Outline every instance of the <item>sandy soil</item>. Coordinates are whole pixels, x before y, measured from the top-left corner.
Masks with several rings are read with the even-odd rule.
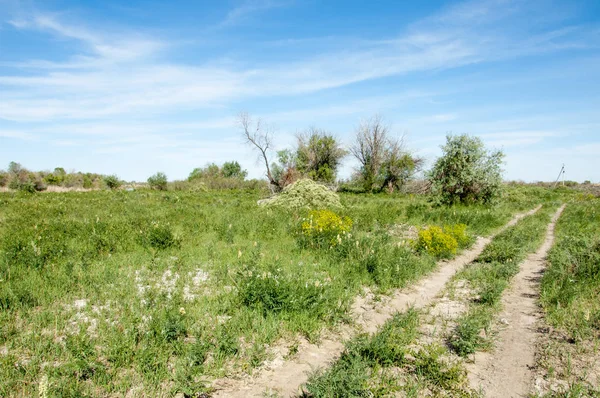
[[[556,221],[564,209],[564,204],[554,215],[552,221],[548,226],[545,239],[538,251],[528,256],[526,260],[520,265],[520,271],[514,278],[510,290],[504,294],[502,301],[503,310],[499,317],[506,326],[498,335],[499,341],[496,348],[493,352],[475,354],[474,363],[468,366],[469,374],[469,381],[472,388],[483,391],[486,397],[524,397],[530,392],[533,382],[533,368],[535,364],[535,345],[538,334],[536,325],[541,316],[540,310],[537,304],[540,277],[545,267],[545,258],[554,241],[554,229]]]

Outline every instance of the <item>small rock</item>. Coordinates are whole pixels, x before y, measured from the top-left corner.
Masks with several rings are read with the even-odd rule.
[[[505,325],[509,325],[509,323],[505,318],[501,318],[500,320],[500,324],[501,323]]]

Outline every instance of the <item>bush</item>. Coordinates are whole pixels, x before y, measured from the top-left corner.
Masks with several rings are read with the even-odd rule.
[[[112,190],[119,188],[122,184],[122,183],[119,178],[115,175],[104,176],[104,182],[107,187]]]
[[[475,310],[467,314],[458,320],[458,324],[454,333],[449,340],[449,346],[454,352],[460,356],[465,357],[481,348],[486,346],[489,342],[481,335],[481,331],[486,329],[486,325],[488,325],[491,318],[491,313],[485,309]]]
[[[352,220],[348,217],[341,217],[332,211],[328,210],[312,210],[307,217],[302,219],[300,229],[301,243],[311,246],[322,247],[333,247],[338,245],[351,236],[350,232],[352,228]]]
[[[265,316],[269,313],[279,313],[310,312],[311,316],[318,319],[324,317],[332,301],[332,289],[328,288],[326,281],[322,282],[318,281],[299,283],[300,275],[285,275],[280,268],[270,268],[270,271],[264,271],[254,267],[248,267],[238,273],[238,296],[242,304],[248,307],[259,309]]]
[[[443,155],[436,162],[428,175],[432,191],[443,204],[466,203],[488,203],[501,196],[502,172],[501,166],[504,155],[501,151],[488,152],[480,138],[466,135],[454,136],[448,135],[446,144],[442,147]]]
[[[286,186],[282,192],[277,196],[264,202],[267,206],[278,206],[289,210],[312,209],[341,208],[342,206],[338,195],[325,186],[309,179],[301,179],[290,185]]]
[[[415,243],[415,249],[420,252],[425,252],[437,258],[449,258],[456,254],[457,249],[459,245],[456,239],[451,235],[443,231],[442,228],[435,226],[431,226],[425,229],[421,229],[418,233],[418,237]]]
[[[458,243],[458,247],[463,248],[467,247],[473,242],[473,238],[469,235],[468,235],[466,231],[467,227],[465,224],[456,224],[444,226],[443,231],[453,237]]]
[[[161,172],[157,172],[156,174],[148,178],[147,182],[152,189],[163,190],[167,190],[167,175]]]
[[[175,236],[168,225],[162,225],[155,223],[148,233],[147,238],[147,244],[151,247],[160,250],[164,250],[173,247],[179,246],[180,242]]]
[[[4,172],[0,172],[0,187],[5,187],[8,183],[9,178],[8,174]]]
[[[48,174],[44,177],[44,181],[49,185],[53,185],[57,186],[61,184],[63,181],[63,176],[55,175],[51,173],[49,174]]]

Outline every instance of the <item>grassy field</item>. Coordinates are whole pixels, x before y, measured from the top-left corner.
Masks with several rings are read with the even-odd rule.
[[[549,266],[542,280],[540,300],[545,311],[546,321],[550,327],[546,337],[541,346],[538,364],[542,371],[542,376],[548,383],[551,391],[546,396],[567,397],[600,397],[600,299],[600,200],[581,196],[579,201],[569,204],[557,225],[557,239],[548,256]]]
[[[261,191],[158,192],[149,190],[48,193],[35,195],[0,193],[0,396],[29,396],[48,390],[48,396],[98,396],[134,394],[152,396],[180,393],[191,395],[206,390],[211,379],[241,372],[250,372],[268,358],[268,346],[279,340],[294,345],[298,335],[317,341],[322,330],[349,321],[348,310],[352,300],[365,285],[380,293],[407,285],[434,269],[437,257],[414,248],[410,241],[415,237],[410,227],[466,225],[468,236],[485,235],[507,222],[511,216],[557,196],[544,188],[511,188],[499,204],[492,207],[435,207],[423,196],[342,194],[344,209],[337,212],[352,221],[347,233],[330,241],[313,240],[302,226],[309,214],[257,207]]]

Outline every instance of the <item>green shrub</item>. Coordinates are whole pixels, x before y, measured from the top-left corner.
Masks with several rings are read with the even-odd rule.
[[[93,186],[93,182],[91,177],[87,174],[83,176],[83,185],[82,185],[84,189],[91,189]]]
[[[44,181],[49,185],[54,185],[56,186],[60,185],[63,181],[63,176],[59,175],[55,175],[51,173],[49,174],[48,174],[44,177]]]
[[[4,187],[8,184],[9,178],[9,177],[8,173],[4,172],[0,172],[0,187]]]
[[[488,343],[485,338],[481,336],[481,331],[487,327],[492,316],[490,312],[484,307],[472,311],[460,318],[454,333],[451,337],[449,343],[450,348],[460,356],[464,357],[475,352],[482,347],[485,347]]]
[[[180,240],[176,238],[171,229],[170,226],[157,223],[155,223],[148,232],[147,238],[147,242],[149,246],[155,249],[161,250],[165,250],[172,247],[178,247],[180,244]]]
[[[425,252],[437,258],[449,258],[455,255],[458,247],[458,242],[453,236],[443,231],[442,228],[435,226],[431,226],[427,228],[419,230],[417,239],[414,245],[416,250],[420,252]]]
[[[187,327],[185,317],[185,313],[175,308],[168,308],[155,313],[150,324],[150,330],[153,336],[159,339],[161,339],[167,342],[171,342],[184,337],[187,335]]]
[[[109,189],[113,190],[119,188],[122,184],[121,180],[115,175],[104,176],[103,180],[105,184]]]
[[[160,190],[167,190],[167,175],[161,172],[157,172],[157,173],[150,177],[149,177],[147,181],[150,187],[150,188]]]
[[[500,151],[489,152],[485,149],[482,139],[465,135],[456,136],[448,135],[446,144],[442,148],[443,154],[436,162],[428,175],[433,194],[437,196],[440,202],[446,204],[463,203],[467,204],[478,203],[489,203],[500,196],[502,185],[502,171],[501,167],[504,154]]]
[[[326,284],[319,282],[299,283],[298,277],[291,277],[276,269],[269,271],[261,271],[255,268],[249,268],[238,274],[238,296],[242,304],[249,307],[260,309],[265,315],[271,312],[275,313],[284,312],[290,313],[299,311],[303,312],[308,311],[314,316],[318,317],[323,311],[328,299]]]

